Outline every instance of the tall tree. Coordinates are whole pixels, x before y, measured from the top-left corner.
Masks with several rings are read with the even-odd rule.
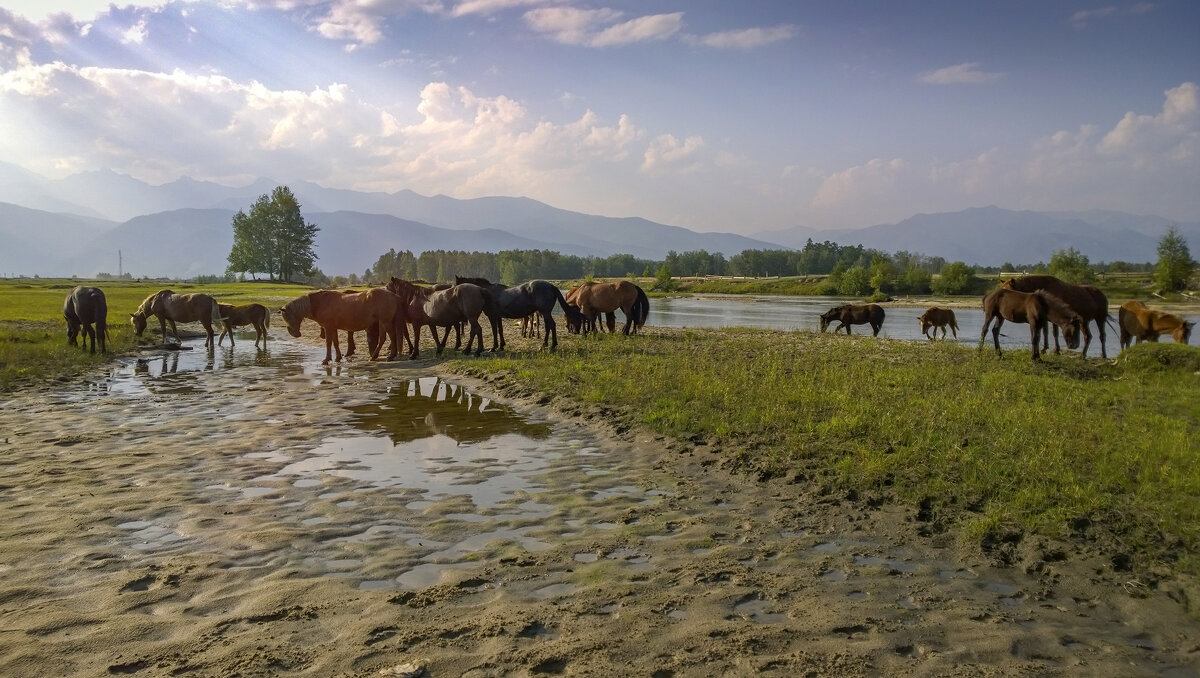
[[[1185,289],[1192,274],[1197,264],[1191,257],[1186,240],[1179,232],[1177,226],[1171,226],[1158,244],[1157,250],[1159,257],[1155,270],[1155,281],[1164,290],[1173,291]]]
[[[1077,284],[1091,283],[1095,278],[1088,257],[1072,247],[1065,250],[1057,250],[1052,255],[1048,267],[1050,274],[1070,283]]]
[[[313,271],[317,257],[314,250],[315,236],[319,229],[316,225],[305,222],[300,210],[300,204],[287,186],[278,186],[268,195],[261,195],[251,207],[249,213],[239,211],[233,218],[234,242],[228,260],[228,272],[267,273],[270,278],[290,281],[296,276]]]

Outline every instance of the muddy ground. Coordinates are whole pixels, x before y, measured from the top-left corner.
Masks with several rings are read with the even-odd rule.
[[[963,547],[938,516],[879,497],[841,496],[798,478],[762,481],[725,469],[720,451],[666,439],[624,425],[610,412],[546,397],[510,382],[444,377],[433,359],[373,365],[357,359],[324,370],[318,353],[275,329],[269,353],[258,353],[246,338],[208,359],[151,352],[84,383],[54,383],[2,395],[0,437],[0,676],[361,676],[692,675],[867,676],[1200,676],[1200,640],[1195,583],[1153,571],[1131,571],[1110,545],[1090,539],[1087,524],[1065,543],[1015,535],[981,547]],[[484,412],[497,418],[480,433],[464,433]]]

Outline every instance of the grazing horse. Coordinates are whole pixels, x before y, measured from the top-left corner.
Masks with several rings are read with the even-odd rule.
[[[873,335],[877,337],[885,317],[884,309],[876,304],[859,305],[855,304],[847,304],[832,308],[820,316],[820,331],[825,332],[829,324],[835,320],[839,322],[839,326],[835,328],[834,333],[844,328],[847,335],[851,334],[850,326],[856,324],[871,324]]]
[[[83,336],[82,347],[86,349],[90,338],[90,353],[95,354],[97,336],[99,340],[101,353],[106,353],[107,324],[106,326],[107,308],[105,295],[98,287],[76,286],[67,296],[64,302],[63,314],[67,324],[68,342],[72,345],[77,345],[77,337],[81,331]]]
[[[535,313],[539,315],[545,328],[543,346],[554,350],[557,345],[557,328],[552,312],[556,303],[563,309],[569,326],[573,321],[581,323],[582,317],[577,310],[569,305],[563,294],[556,285],[544,280],[535,280],[509,287],[480,278],[461,278],[456,275],[456,284],[467,283],[477,285],[488,292],[494,303],[490,309],[485,308],[493,328],[493,351],[498,338],[501,350],[505,347],[501,318],[523,318]],[[495,333],[499,327],[498,337]]]
[[[1148,308],[1141,301],[1131,300],[1123,303],[1118,310],[1118,321],[1121,349],[1125,349],[1135,340],[1139,343],[1143,341],[1157,342],[1159,335],[1170,334],[1176,343],[1187,343],[1195,323],[1185,321],[1179,316]]]
[[[629,335],[631,331],[635,334],[644,324],[649,314],[649,301],[642,288],[626,280],[615,282],[584,282],[573,296],[582,316],[581,322],[568,316],[568,330],[573,333],[586,332],[597,332],[597,320],[601,314],[613,312],[619,308],[625,314],[626,320],[622,334]]]
[[[470,326],[468,342],[462,353],[470,355],[472,345],[478,337],[478,345],[475,351],[476,356],[481,355],[484,340],[478,318],[485,308],[494,305],[491,295],[484,288],[468,283],[458,284],[442,290],[419,287],[407,281],[392,277],[386,288],[406,300],[407,313],[413,326],[413,336],[410,357],[415,359],[419,355],[420,327],[429,324],[434,339],[437,355],[441,354],[448,338],[449,330],[442,341],[438,341],[436,328],[455,326],[465,321]]]
[[[289,335],[299,338],[302,319],[309,318],[318,323],[324,331],[327,351],[323,364],[331,362],[331,353],[336,350],[336,360],[340,362],[343,358],[338,340],[338,330],[356,331],[376,329],[374,338],[368,330],[368,346],[371,359],[377,360],[385,335],[392,340],[387,359],[394,360],[399,350],[402,335],[407,338],[406,318],[403,305],[395,295],[383,288],[373,288],[362,292],[349,294],[323,290],[308,293],[289,302],[281,310],[281,314],[286,323]]]
[[[1006,280],[1003,287],[1027,293],[1039,290],[1044,290],[1059,298],[1084,319],[1081,329],[1084,340],[1082,353],[1085,357],[1092,338],[1088,323],[1094,321],[1097,327],[1100,343],[1102,358],[1106,358],[1105,338],[1105,322],[1112,320],[1108,310],[1108,300],[1102,291],[1092,285],[1078,285],[1067,283],[1051,275],[1028,275]],[[1043,350],[1047,349],[1049,336],[1043,336]],[[1054,333],[1057,353],[1058,330],[1055,326]]]
[[[221,345],[225,336],[229,336],[231,343],[231,347],[234,346],[234,338],[232,332],[235,327],[253,325],[256,333],[255,346],[258,347],[259,341],[262,340],[262,348],[266,349],[267,335],[270,319],[270,314],[267,308],[260,304],[253,303],[238,306],[218,304],[223,320],[224,327],[218,339],[218,345]]]
[[[565,295],[565,299],[567,304],[579,309],[579,304],[578,299],[580,292],[583,288],[582,284],[568,291]],[[601,325],[602,327],[606,324],[609,333],[615,333],[615,310],[604,313],[606,323]]]
[[[957,339],[957,328],[955,316],[953,310],[935,307],[931,307],[924,312],[919,318],[922,333],[931,340],[935,339],[939,328],[942,334],[942,338],[945,339],[946,333],[946,327],[949,326],[955,339]],[[933,328],[933,335],[928,334],[929,328]]]
[[[1048,332],[1046,325],[1048,321],[1061,329],[1070,349],[1078,346],[1078,334],[1083,323],[1082,317],[1064,302],[1052,294],[1042,290],[1030,293],[1021,292],[1002,286],[984,297],[982,304],[985,315],[979,346],[983,346],[989,326],[995,321],[992,331],[997,356],[1002,356],[999,343],[1000,328],[1005,320],[1021,323],[1028,323],[1030,327],[1032,360],[1041,361],[1038,344],[1039,333],[1044,334]]]
[[[209,348],[215,347],[214,325],[219,326],[222,322],[218,302],[210,295],[201,293],[177,294],[167,288],[147,297],[131,317],[136,336],[140,337],[146,328],[148,317],[152,315],[158,319],[164,342],[166,341],[166,326],[168,321],[177,343],[181,343],[176,326],[176,322],[201,322],[205,329],[207,336],[205,346]]]

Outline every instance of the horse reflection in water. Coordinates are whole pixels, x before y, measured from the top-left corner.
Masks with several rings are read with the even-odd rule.
[[[393,392],[381,402],[350,407],[356,425],[366,430],[384,432],[396,444],[445,435],[460,444],[480,443],[500,435],[517,434],[536,440],[545,439],[551,435],[551,426],[544,422],[530,421],[509,407],[468,391],[464,387],[435,378],[426,378],[411,381]]]

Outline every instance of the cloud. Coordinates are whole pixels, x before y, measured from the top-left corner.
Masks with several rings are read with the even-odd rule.
[[[980,62],[967,62],[923,73],[917,79],[924,84],[945,85],[970,84],[986,84],[997,80],[1003,77],[1002,73],[987,72],[980,70]]]
[[[325,15],[321,16],[311,28],[324,37],[336,40],[343,40],[356,44],[372,44],[382,40],[385,21],[390,18],[400,16],[412,11],[418,11],[432,14],[444,12],[443,4],[435,0],[335,0]],[[282,9],[292,9],[291,5],[307,5],[313,0],[302,0],[296,3],[274,2],[275,6]]]
[[[888,160],[875,158],[862,165],[855,166],[832,174],[825,178],[812,199],[812,208],[833,208],[857,201],[866,199],[877,200],[884,194],[892,194],[898,181],[910,167],[901,157]]]
[[[519,7],[525,7],[533,5],[554,4],[565,0],[461,0],[451,11],[452,16],[459,17],[474,14],[490,15],[508,9]]]
[[[748,50],[790,39],[796,34],[797,30],[794,25],[781,25],[767,28],[752,28],[711,33],[701,36],[688,35],[683,38],[690,44],[718,49],[735,49]]]
[[[1077,11],[1070,17],[1069,22],[1075,29],[1080,30],[1085,29],[1093,20],[1108,19],[1123,16],[1132,16],[1145,14],[1156,9],[1157,4],[1149,2],[1140,2],[1130,6],[1122,7],[1112,5],[1094,9]]]
[[[672,169],[680,173],[688,173],[696,171],[701,167],[700,155],[705,148],[705,141],[700,137],[694,135],[681,141],[669,133],[655,138],[644,154],[640,172],[647,174],[662,173]]]
[[[683,12],[644,16],[618,23],[623,16],[622,12],[606,8],[602,9],[587,10],[568,7],[548,7],[531,10],[524,15],[525,22],[531,29],[563,44],[594,47],[603,47],[666,39],[678,33],[682,27]]]

